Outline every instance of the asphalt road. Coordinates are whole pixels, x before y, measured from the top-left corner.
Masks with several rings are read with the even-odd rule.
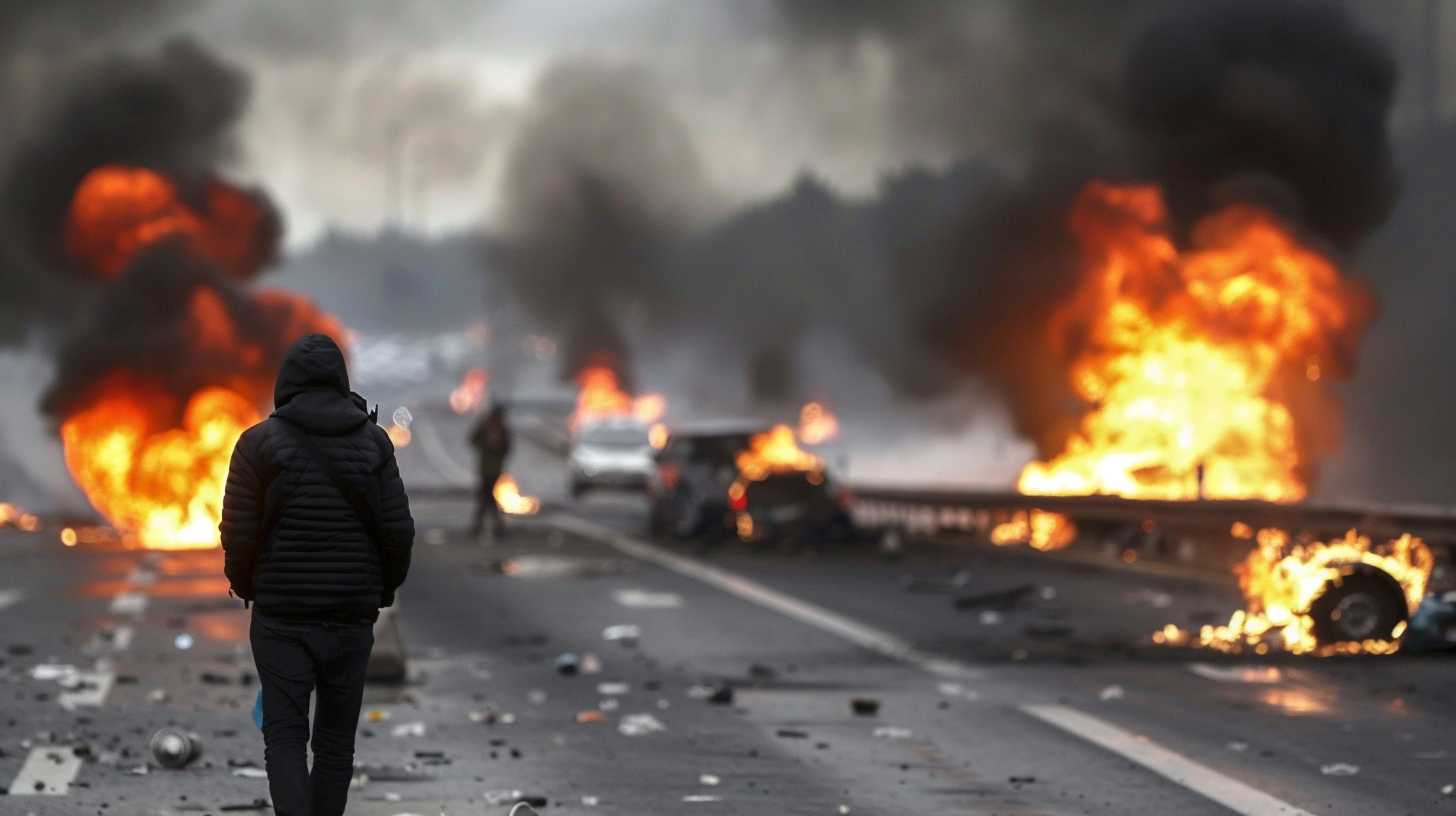
[[[1148,646],[1146,635],[1159,625],[1227,614],[1236,598],[1230,586],[1090,567],[1032,553],[927,546],[890,561],[867,549],[783,554],[645,541],[640,501],[591,496],[515,525],[509,539],[484,546],[463,536],[464,501],[417,500],[421,539],[397,617],[412,672],[408,685],[371,689],[358,750],[361,774],[350,814],[506,813],[517,795],[546,797],[544,812],[606,813],[981,814],[1436,814],[1456,811],[1442,787],[1456,782],[1450,663],[1440,657],[1248,662]],[[218,553],[154,554],[58,545],[54,529],[32,535],[0,530],[0,724],[0,814],[215,814],[267,797],[260,738],[248,715],[254,697],[244,611],[226,598]],[[169,723],[198,734],[204,753],[184,770],[164,770],[146,757],[147,737]],[[1021,589],[1021,603],[958,608],[952,599]],[[637,627],[636,646],[605,637],[609,627]],[[581,670],[568,677],[556,665],[562,652],[576,654]],[[873,716],[851,711],[856,697],[879,703]],[[704,699],[723,687],[734,690],[731,705]],[[37,784],[65,794],[31,796]]]

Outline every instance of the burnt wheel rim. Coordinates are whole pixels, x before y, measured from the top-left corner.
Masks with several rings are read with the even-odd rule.
[[[1331,618],[1346,638],[1362,640],[1376,636],[1381,616],[1380,607],[1370,595],[1363,593],[1354,593],[1341,598],[1332,611]]]

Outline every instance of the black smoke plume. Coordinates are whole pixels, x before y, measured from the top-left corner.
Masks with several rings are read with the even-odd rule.
[[[4,229],[19,249],[17,261],[3,266],[4,286],[35,301],[7,304],[11,308],[34,308],[33,320],[48,328],[56,366],[54,379],[42,397],[41,411],[57,422],[97,398],[97,389],[118,373],[154,385],[183,398],[208,385],[226,386],[260,402],[270,393],[272,373],[290,341],[302,332],[329,329],[333,324],[308,302],[287,293],[256,294],[246,285],[277,257],[283,224],[265,193],[231,186],[219,176],[219,165],[233,154],[233,132],[249,101],[248,76],[190,41],[178,40],[151,52],[100,56],[69,68],[59,80],[52,99],[13,155],[0,192]],[[115,277],[100,273],[69,251],[66,238],[72,198],[87,175],[105,166],[140,168],[163,176],[177,188],[181,204],[209,222],[226,203],[250,215],[223,219],[226,253],[186,231],[140,249]]]
[[[188,40],[177,40],[148,55],[111,55],[57,68],[51,97],[39,106],[32,121],[20,123],[25,133],[7,160],[0,183],[0,235],[6,248],[0,259],[0,286],[9,294],[0,310],[0,324],[6,340],[19,341],[34,326],[62,323],[95,292],[91,277],[68,257],[64,245],[65,221],[75,188],[91,170],[110,163],[155,169],[181,185],[184,191],[200,191],[219,162],[232,155],[232,129],[246,105],[250,89],[246,76]]]
[[[787,41],[808,53],[851,54],[867,44],[889,53],[893,102],[889,127],[897,136],[962,156],[941,170],[913,169],[888,175],[870,198],[844,196],[808,174],[782,194],[704,223],[666,216],[649,202],[701,200],[701,177],[612,149],[666,143],[682,156],[683,132],[637,76],[597,91],[597,102],[625,96],[653,115],[607,117],[567,104],[540,118],[511,160],[506,211],[535,241],[512,241],[506,269],[525,302],[564,330],[638,317],[639,348],[658,342],[699,345],[716,374],[735,361],[753,393],[803,390],[815,384],[772,375],[792,370],[806,337],[830,334],[903,395],[933,397],[972,379],[994,383],[1010,407],[1017,430],[1044,451],[1056,451],[1085,408],[1068,390],[1062,365],[1046,353],[1041,327],[1079,274],[1064,218],[1079,189],[1091,179],[1162,184],[1181,230],[1210,209],[1237,199],[1267,205],[1335,256],[1354,247],[1389,214],[1397,187],[1386,124],[1397,80],[1391,56],[1337,5],[1310,3],[1123,4],[1025,3],[998,5],[1010,43],[1009,70],[993,74],[972,42],[985,4],[780,3]],[[556,178],[554,206],[542,208],[521,178]],[[589,129],[592,139],[562,138]]]

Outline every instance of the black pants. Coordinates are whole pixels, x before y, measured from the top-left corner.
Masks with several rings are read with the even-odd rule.
[[[366,623],[349,624],[289,621],[260,615],[255,611],[249,633],[262,690],[266,770],[275,813],[279,816],[343,816],[353,768],[355,735],[362,702],[365,674],[373,641],[373,627]],[[312,726],[313,769],[310,775],[306,755],[309,736],[310,694],[316,692],[318,702]]]
[[[500,538],[505,532],[503,514],[494,496],[494,489],[502,474],[500,471],[488,472],[483,471],[480,476],[476,503],[471,530],[472,535],[477,536],[482,532],[484,519],[487,514],[491,516],[493,534]]]

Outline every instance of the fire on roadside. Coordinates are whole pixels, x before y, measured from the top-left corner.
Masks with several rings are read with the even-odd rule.
[[[1288,503],[1305,497],[1315,458],[1333,443],[1318,434],[1333,423],[1316,414],[1333,404],[1329,383],[1349,374],[1353,349],[1373,313],[1371,298],[1361,286],[1342,277],[1332,261],[1303,245],[1274,216],[1251,204],[1232,204],[1205,217],[1194,226],[1187,248],[1175,246],[1161,191],[1154,186],[1120,186],[1095,181],[1085,187],[1071,211],[1070,228],[1081,249],[1083,268],[1076,290],[1050,321],[1047,340],[1050,352],[1061,359],[1071,391],[1087,406],[1076,428],[1048,458],[1027,464],[1017,485],[1022,493],[1047,495],[1110,494],[1147,499],[1249,498]]]
[[[63,238],[71,259],[106,287],[127,286],[126,270],[144,254],[164,243],[222,275],[203,278],[176,278],[184,284],[178,309],[168,317],[169,342],[198,363],[185,372],[158,373],[121,362],[71,396],[58,421],[67,469],[93,506],[133,544],[158,549],[217,547],[222,495],[233,446],[243,430],[261,418],[281,350],[303,333],[322,332],[343,343],[344,327],[300,295],[282,290],[251,290],[242,286],[273,258],[277,226],[263,199],[218,179],[209,179],[190,197],[183,196],[174,181],[150,169],[107,165],[90,171],[73,193]]]
[[[997,546],[1027,545],[1039,551],[1059,550],[1070,545],[1077,537],[1077,528],[1071,520],[1060,514],[1034,509],[1016,511],[1010,519],[995,526],[990,533],[990,541]]]
[[[661,422],[666,410],[666,400],[661,394],[651,393],[633,396],[627,393],[622,387],[617,373],[610,367],[600,364],[594,364],[584,367],[576,376],[578,391],[576,406],[571,419],[571,427],[578,428],[583,424],[600,419],[630,417],[648,426]]]
[[[503,474],[497,481],[493,490],[493,497],[502,511],[510,515],[534,515],[540,510],[540,503],[538,498],[522,494],[514,477],[509,474]]]
[[[451,392],[448,400],[452,411],[458,415],[468,415],[477,411],[484,402],[487,395],[489,376],[484,368],[472,368],[463,375],[461,381]]]
[[[1353,642],[1323,645],[1318,641],[1312,608],[1325,592],[1338,585],[1362,567],[1378,570],[1391,577],[1399,587],[1408,610],[1416,607],[1424,596],[1435,560],[1432,551],[1421,538],[1406,534],[1377,545],[1369,537],[1350,530],[1344,536],[1327,541],[1307,540],[1277,528],[1252,529],[1241,522],[1233,527],[1234,537],[1254,537],[1254,549],[1236,570],[1247,607],[1234,613],[1227,624],[1218,626],[1206,625],[1193,633],[1170,624],[1152,636],[1157,644],[1201,647],[1229,653],[1283,651],[1298,654],[1386,654],[1397,650],[1404,623],[1382,637]]]
[[[36,532],[40,527],[39,517],[10,502],[0,502],[0,528],[12,526],[25,532]]]
[[[812,401],[807,403],[801,408],[798,429],[798,437],[804,444],[815,445],[827,442],[838,436],[839,424],[837,417],[827,406],[820,402]]]
[[[113,526],[133,534],[141,545],[162,550],[216,546],[222,495],[232,449],[242,431],[261,418],[251,401],[226,388],[211,388],[192,394],[180,408],[182,422],[173,425],[171,418],[179,409],[177,396],[157,387],[119,376],[102,385],[92,406],[69,416],[60,428],[67,469],[93,505]]]

